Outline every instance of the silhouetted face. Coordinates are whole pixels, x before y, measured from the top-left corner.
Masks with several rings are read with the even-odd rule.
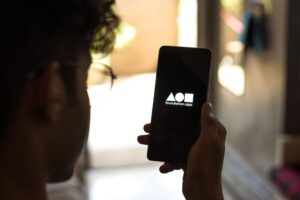
[[[49,175],[48,180],[50,182],[62,181],[68,179],[72,175],[75,163],[85,143],[88,134],[89,124],[90,109],[86,83],[87,79],[87,71],[91,61],[90,55],[88,51],[84,51],[80,56],[77,66],[70,66],[76,68],[74,75],[75,77],[74,82],[71,83],[71,86],[74,90],[71,95],[67,95],[67,100],[65,108],[62,109],[61,115],[57,121],[51,126],[51,130],[45,139],[47,155]]]
[[[0,18],[3,35],[1,45],[5,52],[0,54],[1,68],[1,91],[3,100],[0,104],[3,121],[0,127],[3,131],[0,135],[0,158],[5,159],[10,156],[12,162],[6,162],[7,167],[18,168],[29,171],[40,178],[46,179],[50,182],[63,181],[67,179],[72,175],[75,164],[88,135],[90,109],[86,83],[87,71],[91,61],[90,54],[90,49],[103,54],[108,54],[112,50],[115,37],[115,31],[120,21],[113,8],[115,0],[51,0],[27,2],[18,1],[3,4]],[[70,76],[64,76],[69,73],[61,69],[70,68]],[[22,166],[29,166],[27,170]],[[26,172],[24,176],[31,176]],[[23,156],[13,156],[18,154]]]

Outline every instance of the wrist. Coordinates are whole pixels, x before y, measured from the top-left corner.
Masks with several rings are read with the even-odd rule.
[[[219,182],[206,182],[206,184],[196,183],[191,184],[188,188],[185,188],[184,196],[186,197],[186,200],[221,200],[225,199],[223,197],[222,186],[221,181],[217,181]]]

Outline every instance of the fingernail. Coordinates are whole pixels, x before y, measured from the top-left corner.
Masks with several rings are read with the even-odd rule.
[[[210,110],[209,111],[210,118],[211,116],[213,118],[214,117],[214,113],[212,112],[214,112],[212,104],[209,102],[207,104]]]
[[[212,112],[213,110],[213,106],[211,102],[207,102],[207,104],[210,108]]]

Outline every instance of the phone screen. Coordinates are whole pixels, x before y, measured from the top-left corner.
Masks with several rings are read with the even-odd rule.
[[[201,105],[206,102],[208,89],[210,66],[211,54],[208,49],[193,48],[166,46],[160,47],[157,69],[153,107],[152,113],[150,137],[147,156],[150,160],[180,163],[186,162],[189,150],[199,136],[201,124],[200,126]]]

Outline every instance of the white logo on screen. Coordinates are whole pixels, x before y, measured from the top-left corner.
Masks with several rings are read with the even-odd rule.
[[[181,106],[192,107],[193,105],[194,98],[194,94],[190,93],[182,93],[180,92],[175,95],[172,93],[170,93],[170,94],[166,100],[165,104],[168,105]]]

